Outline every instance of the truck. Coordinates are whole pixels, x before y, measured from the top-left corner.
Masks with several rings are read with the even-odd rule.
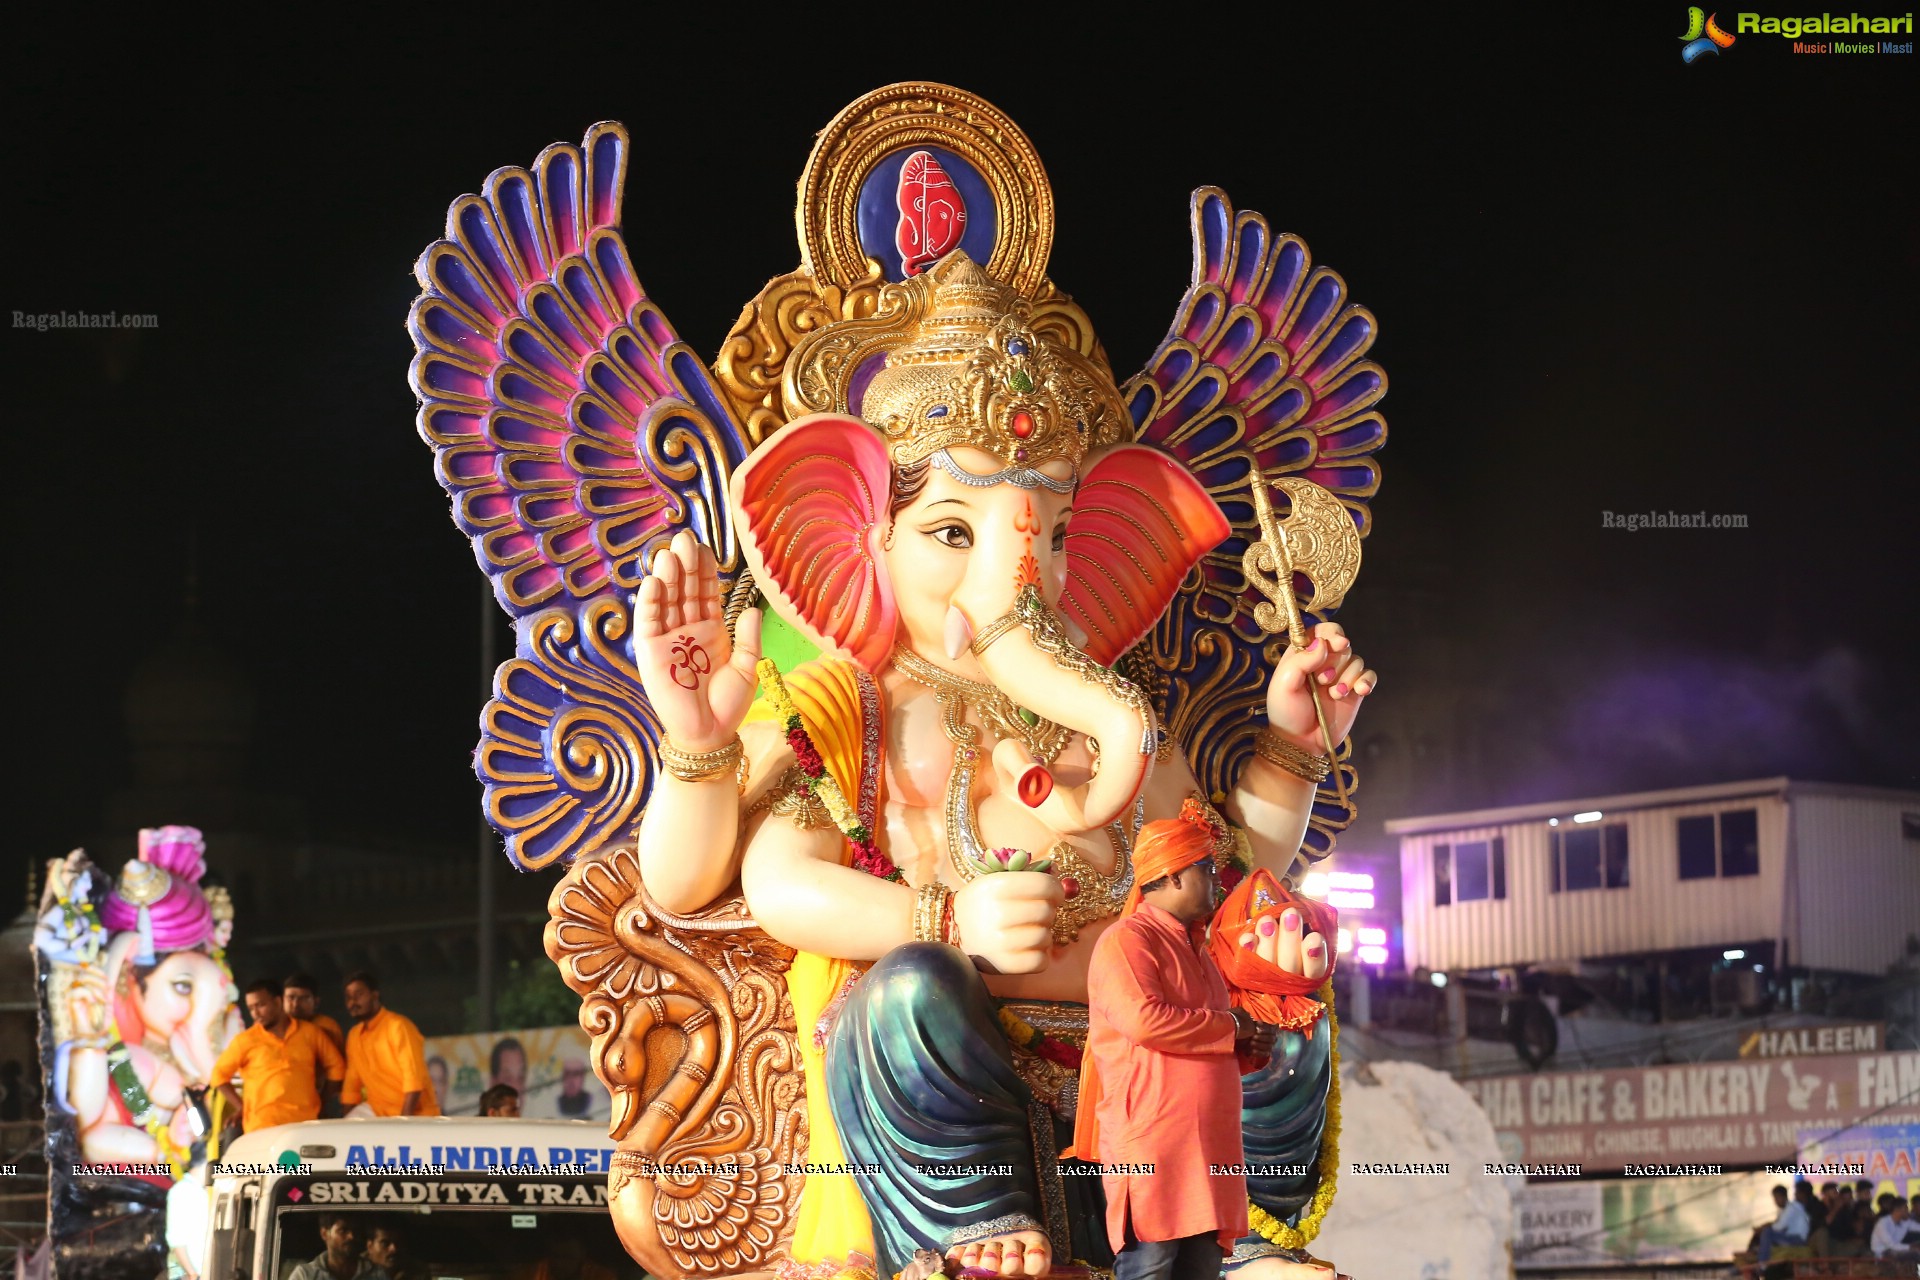
[[[337,1215],[345,1216],[360,1249],[395,1245],[392,1280],[644,1280],[645,1272],[627,1255],[616,1235],[608,1207],[608,1180],[615,1152],[601,1124],[579,1121],[459,1117],[317,1119],[242,1135],[206,1171],[204,1246],[190,1262],[203,1280],[288,1280],[296,1267],[325,1253],[320,1231]],[[169,1223],[169,1237],[194,1234],[193,1224]]]

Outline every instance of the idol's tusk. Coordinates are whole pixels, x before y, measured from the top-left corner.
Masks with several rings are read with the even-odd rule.
[[[945,648],[950,660],[957,661],[967,654],[974,635],[972,625],[958,606],[950,606],[945,625]]]

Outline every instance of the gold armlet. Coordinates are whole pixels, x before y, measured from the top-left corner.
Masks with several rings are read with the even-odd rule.
[[[1309,752],[1286,740],[1269,725],[1258,733],[1254,741],[1254,748],[1257,755],[1291,774],[1317,786],[1326,780],[1333,767],[1324,756]]]
[[[970,651],[977,656],[982,653],[994,642],[1022,623],[1018,610],[1014,608],[985,626],[978,632],[969,647]]]
[[[918,887],[916,893],[912,925],[914,942],[947,942],[947,911],[954,893],[943,885],[936,882]]]
[[[797,764],[791,767],[769,795],[768,807],[771,815],[785,817],[801,830],[812,830],[835,825],[826,805],[809,786],[807,777]]]
[[[667,772],[681,781],[700,782],[719,778],[731,772],[737,776],[744,759],[743,745],[737,734],[731,741],[719,748],[703,752],[687,752],[663,737],[659,746],[660,759]]]

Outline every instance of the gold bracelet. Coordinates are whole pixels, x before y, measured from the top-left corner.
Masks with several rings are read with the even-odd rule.
[[[659,745],[660,758],[668,773],[681,781],[698,782],[714,779],[730,773],[736,773],[743,758],[743,745],[737,734],[731,741],[719,748],[703,752],[688,752],[674,745],[670,740],[662,738]]]
[[[969,647],[970,652],[977,656],[983,652],[998,639],[1021,624],[1021,619],[1017,610],[1010,610],[985,626],[978,632]]]
[[[1269,725],[1259,732],[1254,741],[1254,748],[1257,755],[1291,774],[1317,786],[1328,778],[1333,767],[1325,757],[1304,750],[1283,737]]]
[[[937,881],[920,887],[916,891],[913,919],[913,939],[917,942],[944,942],[946,906],[953,892]]]

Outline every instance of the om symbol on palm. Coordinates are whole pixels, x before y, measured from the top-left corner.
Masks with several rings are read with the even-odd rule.
[[[690,690],[699,688],[701,677],[711,672],[711,660],[706,650],[689,635],[682,635],[677,638],[671,649],[672,662],[669,666],[669,676],[677,686]]]

